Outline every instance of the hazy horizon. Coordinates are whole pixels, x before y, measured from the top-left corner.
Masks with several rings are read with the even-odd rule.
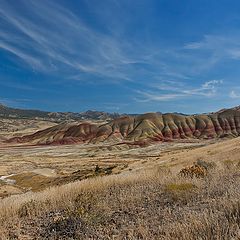
[[[116,113],[117,114],[132,114],[132,115],[136,114],[140,114],[151,113],[151,112],[155,113],[159,112],[163,114],[170,113],[177,113],[189,115],[200,114],[206,114],[214,112],[217,112],[223,109],[225,109],[237,107],[238,106],[231,106],[227,108],[224,107],[207,112],[177,112],[179,111],[171,112],[164,112],[156,109],[155,111],[137,112],[129,112],[111,111],[106,111],[99,109],[86,109],[82,111],[63,111],[59,110],[59,111],[57,109],[54,111],[50,111],[43,108],[44,109],[38,108],[32,108],[24,107],[20,108],[9,105],[8,104],[0,103],[0,105],[2,105],[6,107],[19,109],[24,110],[34,110],[46,112],[66,112],[79,113],[84,113],[88,111],[95,111],[104,112],[112,114]]]

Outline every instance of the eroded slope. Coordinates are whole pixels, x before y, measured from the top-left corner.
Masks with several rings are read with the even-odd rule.
[[[231,109],[207,115],[193,115],[189,116],[178,114],[171,114],[149,113],[133,117],[131,116],[121,117],[102,125],[97,125],[89,123],[71,124],[61,124],[23,137],[10,139],[10,142],[42,144],[60,144],[83,143],[96,143],[106,141],[116,143],[138,143],[136,144],[148,143],[158,141],[170,141],[176,139],[190,139],[194,138],[199,139],[203,139],[229,137],[236,137],[240,135],[240,113],[238,110]]]

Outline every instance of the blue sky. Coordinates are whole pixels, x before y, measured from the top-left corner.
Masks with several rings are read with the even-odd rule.
[[[215,111],[222,108],[240,105],[240,1],[226,0],[94,0],[0,0],[0,102],[15,107],[39,109],[53,111],[70,111],[81,112],[89,109],[113,112],[138,113],[156,111],[194,113]]]

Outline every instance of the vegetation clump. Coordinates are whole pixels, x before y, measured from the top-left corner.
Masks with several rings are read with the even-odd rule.
[[[207,170],[203,167],[198,165],[194,165],[192,166],[186,167],[182,169],[181,170],[179,174],[181,175],[179,176],[187,177],[191,177],[191,178],[195,177],[199,178],[201,177],[205,177],[207,174]]]
[[[196,187],[195,186],[195,185],[191,183],[170,183],[172,184],[168,184],[166,187],[166,190],[169,191],[186,191],[191,190]]]
[[[213,170],[216,166],[216,164],[212,162],[207,162],[200,159],[198,159],[196,163],[194,165],[186,167],[182,169],[181,170],[179,174],[184,177],[191,177],[191,178],[195,177],[200,178],[200,177],[204,177],[208,174],[210,170]]]

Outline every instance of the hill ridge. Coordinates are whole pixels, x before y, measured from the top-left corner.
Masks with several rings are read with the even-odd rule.
[[[104,124],[93,124],[89,122],[86,122],[74,124],[61,124],[26,136],[10,139],[9,142],[44,144],[62,144],[85,143],[93,143],[106,142],[119,143],[123,142],[128,143],[146,143],[170,141],[180,139],[205,139],[229,137],[238,137],[240,134],[240,111],[232,109],[228,109],[222,111],[210,114],[191,115],[173,114],[168,113],[164,114],[158,113],[147,113],[136,116],[122,116]]]
[[[39,110],[31,109],[21,109],[9,107],[5,105],[0,103],[0,117],[5,118],[19,118],[34,119],[45,120],[49,120],[57,122],[68,121],[72,120],[75,121],[88,119],[95,120],[110,120],[118,117],[122,115],[118,113],[110,113],[102,111],[92,110],[88,110],[84,112],[52,112]]]

